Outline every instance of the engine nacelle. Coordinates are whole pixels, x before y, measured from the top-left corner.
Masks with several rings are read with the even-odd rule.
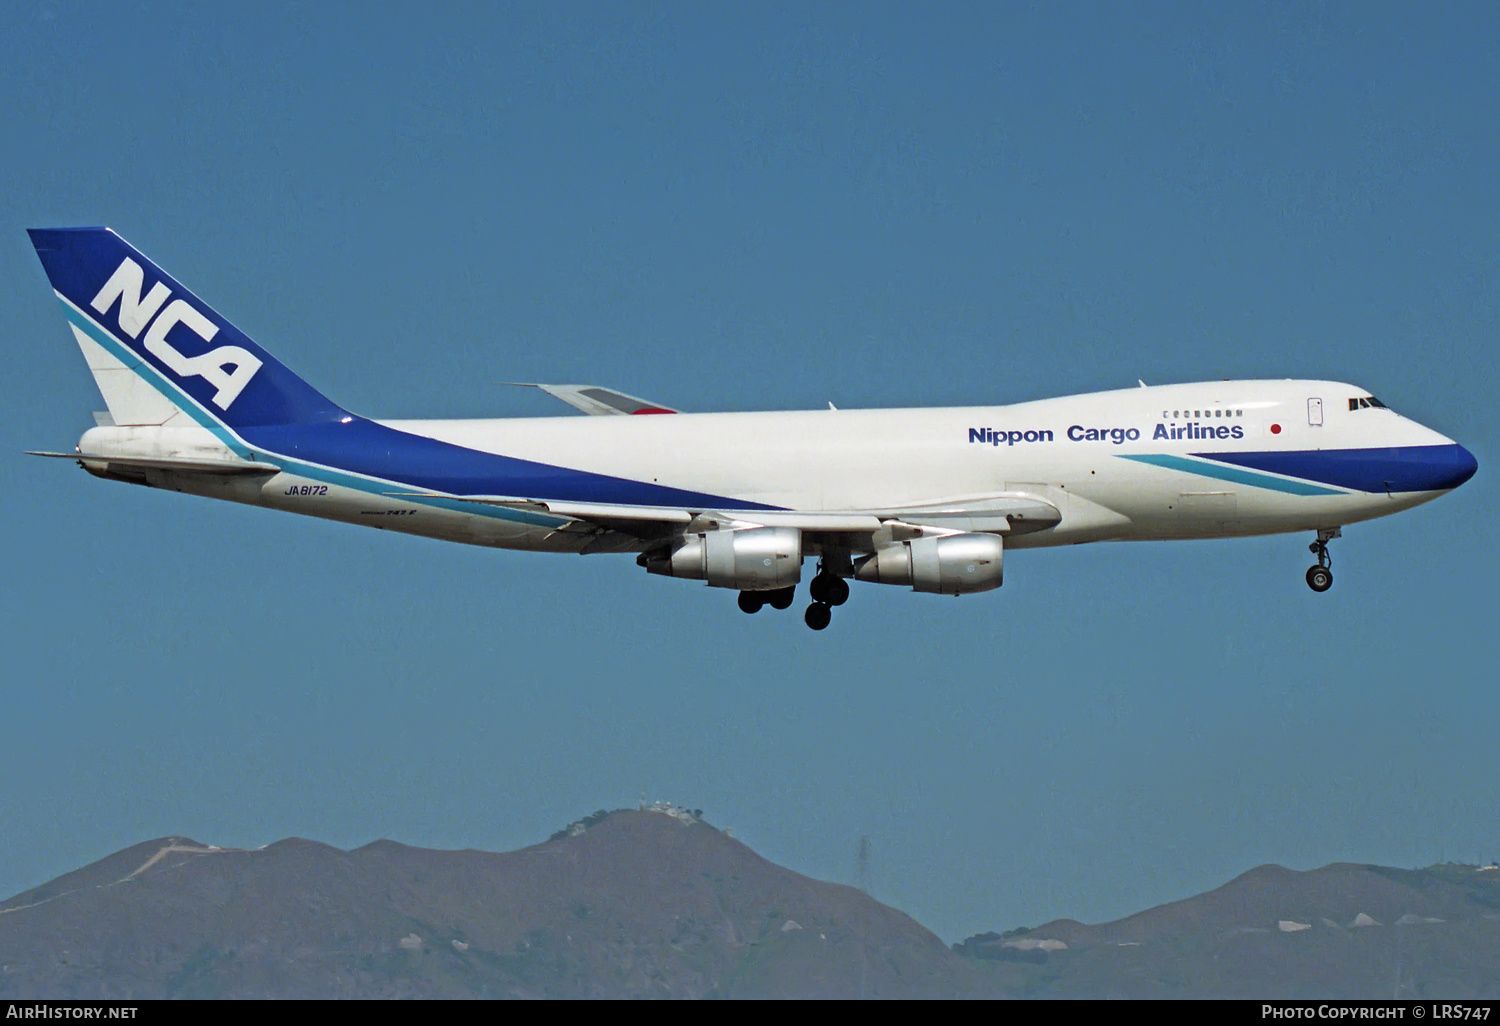
[[[919,538],[883,547],[857,564],[855,575],[858,580],[883,584],[910,585],[915,591],[951,595],[981,592],[1001,587],[1003,575],[1003,541],[999,535],[965,533],[939,537]]]
[[[707,580],[708,585],[746,591],[765,591],[782,589],[799,583],[802,557],[800,530],[794,528],[766,527],[737,530],[722,530],[690,534],[671,552],[649,555],[643,563],[648,572],[682,578]]]

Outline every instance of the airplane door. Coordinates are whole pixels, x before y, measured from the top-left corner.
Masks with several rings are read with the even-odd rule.
[[[1310,426],[1323,426],[1323,407],[1321,398],[1309,398],[1307,402],[1308,414],[1308,422]]]

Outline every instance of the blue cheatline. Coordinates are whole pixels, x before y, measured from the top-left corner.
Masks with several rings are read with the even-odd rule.
[[[1340,491],[1301,481],[1289,480],[1198,460],[1163,454],[1146,454],[1142,455],[1121,455],[1120,458],[1209,478],[1253,486],[1300,496],[1321,496],[1344,494]]]
[[[1339,487],[1371,493],[1389,492],[1393,493],[1449,490],[1467,481],[1477,471],[1477,462],[1471,453],[1455,442],[1436,445],[1283,451],[1199,453],[1193,455],[1257,470],[1317,481]]]

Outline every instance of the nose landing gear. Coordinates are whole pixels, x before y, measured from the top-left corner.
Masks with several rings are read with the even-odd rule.
[[[1340,528],[1318,529],[1316,541],[1310,544],[1309,549],[1317,558],[1317,564],[1306,571],[1306,580],[1309,587],[1315,592],[1321,593],[1327,591],[1332,585],[1331,559],[1326,542],[1341,535]]]

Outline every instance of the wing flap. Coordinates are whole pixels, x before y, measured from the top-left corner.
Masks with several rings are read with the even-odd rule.
[[[1015,492],[876,511],[877,516],[892,518],[911,525],[978,533],[1026,534],[1054,526],[1061,521],[1061,512],[1054,504],[1028,493]]]
[[[651,507],[491,496],[453,495],[437,492],[391,492],[385,494],[395,497],[418,498],[440,498],[491,506],[546,513],[582,520],[602,519],[687,524],[693,520],[694,513],[683,509],[663,507]]]

